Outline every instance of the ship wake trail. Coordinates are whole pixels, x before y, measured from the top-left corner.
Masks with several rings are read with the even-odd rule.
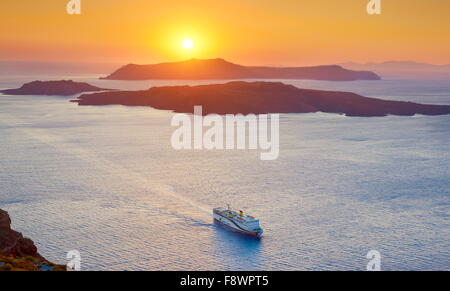
[[[142,193],[149,194],[139,198],[140,203],[146,203],[148,207],[161,209],[168,213],[180,214],[180,211],[185,213],[181,214],[187,218],[196,220],[200,223],[206,223],[210,217],[210,207],[193,200],[178,193],[172,186],[151,181],[142,174],[125,167],[108,159],[103,158],[96,155],[84,148],[75,144],[68,142],[62,137],[49,133],[48,129],[40,128],[27,128],[27,123],[9,114],[1,113],[1,122],[10,127],[37,141],[44,143],[58,151],[72,156],[77,158],[100,170],[112,175],[135,188],[140,187]]]

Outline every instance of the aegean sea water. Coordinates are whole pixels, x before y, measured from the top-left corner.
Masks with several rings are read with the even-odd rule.
[[[173,113],[144,107],[107,106],[103,107],[80,107],[65,97],[0,95],[0,208],[8,211],[13,219],[13,227],[34,240],[42,255],[56,263],[66,263],[66,252],[75,249],[81,252],[83,270],[365,270],[368,261],[365,255],[371,250],[380,251],[382,270],[450,270],[450,116],[431,116],[363,118],[320,113],[308,114],[283,114],[280,118],[280,155],[276,161],[260,161],[258,151],[174,151],[169,142],[174,128],[169,125]],[[434,104],[450,104],[450,81],[383,80],[379,81],[333,82],[283,80],[298,87],[353,92],[371,97]],[[265,233],[261,240],[248,239],[213,224],[211,210],[226,203],[260,218]],[[75,76],[21,77],[1,76],[0,88],[13,88],[35,79],[74,79],[102,87],[135,90],[158,85],[203,84],[211,81],[114,81],[98,80],[97,76]]]

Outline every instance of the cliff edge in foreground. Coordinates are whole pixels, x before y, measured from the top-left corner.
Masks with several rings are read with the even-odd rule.
[[[5,211],[0,209],[0,271],[65,271],[67,266],[57,265],[48,261],[38,253],[38,251],[32,240],[25,237],[20,233],[11,229],[11,220],[8,213]]]

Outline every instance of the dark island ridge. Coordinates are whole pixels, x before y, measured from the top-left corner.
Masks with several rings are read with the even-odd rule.
[[[244,66],[228,62],[219,58],[205,60],[195,59],[179,62],[170,62],[157,64],[143,65],[131,64],[123,66],[103,79],[116,80],[154,80],[158,79],[173,80],[216,80],[251,79],[305,79],[318,80],[341,81],[368,80],[380,80],[381,78],[375,73],[368,71],[359,71],[349,70],[337,65],[302,67],[278,67]]]
[[[201,105],[204,115],[215,113],[220,114],[240,114],[295,113],[306,113],[319,112],[343,114],[350,116],[371,117],[391,115],[411,116],[416,114],[431,115],[441,115],[450,114],[450,105],[429,105],[398,101],[391,101],[366,97],[347,92],[338,92],[303,89],[277,82],[254,82],[235,81],[224,84],[218,84],[194,86],[175,86],[153,87],[147,90],[135,91],[123,91],[105,92],[81,95],[77,100],[71,100],[81,105],[114,105],[137,106],[148,106],[162,110],[170,110],[180,113],[193,113],[194,106]]]

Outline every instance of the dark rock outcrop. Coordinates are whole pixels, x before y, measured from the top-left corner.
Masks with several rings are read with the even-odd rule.
[[[336,65],[307,67],[268,67],[246,66],[239,65],[228,62],[222,59],[211,59],[205,60],[194,59],[186,61],[146,65],[141,65],[131,64],[124,66],[103,79],[118,80],[142,80],[161,79],[184,80],[217,80],[222,79],[226,80],[237,79],[308,79],[319,80],[342,81],[365,80],[378,80],[381,78],[374,73],[366,71],[356,71],[348,70]]]
[[[3,210],[0,209],[0,229],[10,229],[11,224],[11,220],[7,212]]]
[[[21,233],[11,229],[11,220],[8,213],[5,211],[0,209],[0,271],[28,270],[32,271],[47,270],[65,270],[65,266],[60,265],[56,265],[48,261],[39,254],[37,248],[32,240],[24,237]]]
[[[0,93],[14,95],[53,95],[66,96],[73,95],[85,92],[107,91],[112,89],[107,89],[96,87],[86,83],[76,82],[69,80],[64,80],[60,81],[35,81],[22,85],[22,87],[15,89],[9,89],[0,91]]]
[[[141,91],[125,91],[107,92],[81,95],[76,102],[80,105],[115,105],[138,106],[148,106],[158,109],[192,114],[194,105],[202,105],[204,114],[216,113],[221,114],[247,114],[252,113],[256,114],[275,113],[299,113],[322,112],[342,114],[349,116],[364,116],[368,117],[375,116],[398,115],[411,116],[415,114],[432,115],[450,114],[450,105],[426,105],[409,102],[391,101],[365,97],[353,93],[324,91],[303,89],[277,82],[251,82],[236,81],[223,84],[219,84],[195,86],[177,86],[155,87]]]
[[[24,236],[20,233],[11,229],[11,220],[7,212],[0,209],[0,253],[5,256],[24,257],[28,256],[37,257],[41,257],[38,252],[37,249],[32,240],[22,237]]]

